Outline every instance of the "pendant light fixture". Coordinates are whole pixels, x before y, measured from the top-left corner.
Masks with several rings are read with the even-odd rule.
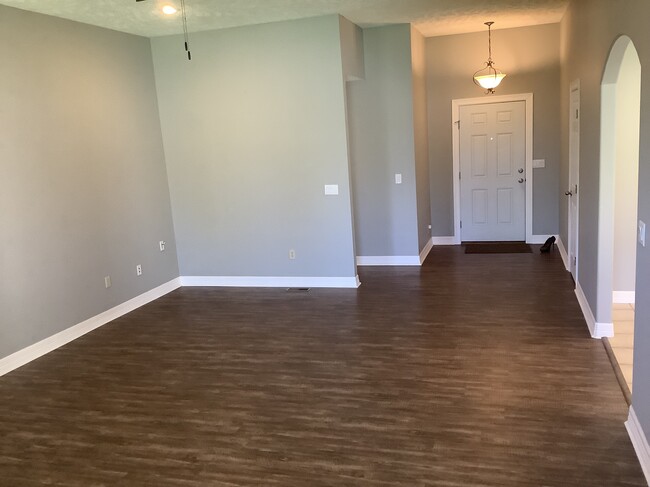
[[[486,63],[486,67],[476,72],[473,77],[475,83],[485,89],[487,94],[495,94],[495,89],[500,83],[506,75],[496,68],[492,59],[491,36],[491,27],[495,22],[490,21],[485,23],[488,27],[489,53],[488,59]]]

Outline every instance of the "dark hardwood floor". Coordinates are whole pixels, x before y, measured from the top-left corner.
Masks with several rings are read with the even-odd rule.
[[[361,268],[362,287],[357,290],[314,290],[304,293],[272,289],[182,288],[0,379],[0,485],[15,487],[46,485],[73,487],[124,486],[333,486],[547,487],[646,486],[641,470],[623,424],[628,410],[601,342],[591,339],[558,254],[464,255],[462,248],[434,248],[422,268]]]

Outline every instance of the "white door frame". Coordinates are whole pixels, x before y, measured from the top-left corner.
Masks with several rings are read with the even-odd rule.
[[[526,243],[543,243],[549,236],[534,236],[532,229],[532,201],[533,179],[533,93],[527,93],[523,94],[505,95],[452,100],[452,119],[453,127],[452,132],[453,154],[453,188],[454,210],[454,244],[459,245],[461,241],[460,214],[460,141],[459,132],[460,106],[511,102],[524,101],[526,110],[526,231]]]
[[[567,217],[567,232],[568,238],[567,247],[567,262],[565,263],[567,271],[571,271],[571,261],[575,258],[575,274],[574,278],[576,285],[578,284],[579,266],[579,214],[580,210],[579,203],[579,171],[580,155],[579,151],[580,137],[580,132],[574,135],[571,125],[573,121],[573,110],[572,103],[573,93],[577,91],[579,108],[578,120],[581,124],[581,90],[580,80],[576,79],[570,84],[569,101],[569,191],[575,193],[569,199],[567,205],[568,216]],[[575,235],[573,235],[571,223],[571,198],[576,198]],[[578,144],[578,153],[576,158],[571,157],[571,146],[572,142]],[[575,248],[575,255],[571,250]],[[572,180],[572,174],[576,176]],[[575,245],[572,244],[575,238]]]

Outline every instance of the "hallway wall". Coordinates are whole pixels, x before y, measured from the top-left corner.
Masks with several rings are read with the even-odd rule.
[[[411,45],[413,96],[414,134],[417,208],[419,252],[431,241],[431,208],[430,185],[429,150],[428,127],[428,103],[427,74],[426,39],[418,30],[411,26]]]
[[[363,31],[364,45],[365,79],[348,83],[348,100],[350,132],[351,165],[353,176],[357,256],[415,256],[419,255],[415,138],[411,42],[411,27],[407,23],[389,26],[369,28]],[[395,184],[395,174],[402,174],[402,184]]]
[[[569,82],[580,78],[582,104],[580,170],[580,282],[592,310],[598,307],[596,287],[597,277],[598,198],[600,143],[600,84],[610,48],[620,34],[629,35],[637,48],[642,67],[641,120],[638,218],[650,223],[650,75],[650,31],[647,27],[647,20],[650,16],[650,4],[645,0],[593,0],[589,2],[573,2],[562,22],[562,113],[567,115],[561,118],[563,137],[561,173],[563,189],[568,178],[568,104]],[[650,266],[650,249],[637,246],[636,318],[639,325],[635,327],[634,384],[633,405],[640,422],[646,433],[650,433],[650,329],[650,276],[647,270]],[[566,217],[563,216],[560,234],[565,243],[567,238]],[[560,197],[561,215],[566,215],[566,199]]]

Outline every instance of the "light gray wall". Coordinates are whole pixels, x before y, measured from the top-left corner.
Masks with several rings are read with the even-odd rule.
[[[559,196],[559,229],[558,236],[568,250],[569,241],[568,236],[568,199],[564,193],[569,189],[569,165],[570,155],[569,151],[570,135],[569,116],[570,118],[570,97],[568,93],[564,93],[574,80],[570,78],[571,74],[566,68],[569,57],[570,33],[570,22],[567,20],[570,16],[570,10],[568,10],[560,24],[560,61],[561,67],[560,82],[560,140],[561,144],[560,157]],[[582,106],[580,110],[582,113]]]
[[[558,204],[560,141],[559,121],[560,115],[560,76],[559,23],[539,26],[493,31],[493,57],[496,64],[507,76],[497,90],[497,95],[528,93],[534,93],[534,159],[546,159],[546,169],[534,169],[533,208],[533,233],[540,235],[556,234],[558,230]],[[429,152],[431,176],[431,204],[433,236],[450,236],[454,234],[452,176],[452,130],[451,103],[453,99],[483,97],[489,102],[489,96],[472,82],[472,76],[487,60],[487,32],[427,38],[427,66],[429,118]]]
[[[411,25],[411,43],[412,65],[413,96],[414,132],[416,179],[418,236],[419,248],[420,252],[431,239],[431,210],[430,187],[429,154],[428,129],[428,104],[426,58],[426,39]]]
[[[360,27],[339,15],[340,29],[342,60],[344,77],[346,81],[357,80],[365,78],[364,49],[363,44],[363,32]]]
[[[0,6],[0,57],[2,65],[0,80],[0,261],[0,357],[6,356],[89,318],[178,276],[172,221],[149,41],[143,38]],[[111,275],[113,287],[104,289],[105,275]],[[158,240],[167,241],[167,252],[159,252]],[[143,265],[143,277],[136,277],[135,265]]]
[[[354,254],[356,257],[356,236],[355,232],[356,224],[354,220],[353,198],[354,186],[354,182],[351,165],[352,160],[350,142],[349,101],[348,87],[350,82],[363,79],[365,78],[365,68],[363,38],[363,33],[362,29],[342,16],[339,16],[341,50],[343,73],[345,83],[344,95],[345,103],[345,114],[348,166],[350,194],[350,206],[352,210],[351,218]]]
[[[614,220],[614,246],[613,291],[634,291],[636,267],[638,184],[640,96],[641,68],[635,50],[630,44],[625,54],[616,89],[616,150]]]
[[[619,35],[626,34],[632,39],[638,52],[642,68],[640,150],[638,218],[650,223],[650,75],[650,31],[647,27],[647,20],[650,16],[650,4],[645,0],[593,0],[589,2],[573,2],[563,20],[562,32],[563,69],[561,94],[563,98],[563,106],[568,106],[569,81],[577,78],[581,80],[582,113],[581,122],[580,179],[580,271],[579,280],[592,309],[598,306],[596,289],[598,249],[596,245],[598,233],[598,199],[600,127],[600,83],[610,48]],[[650,265],[650,248],[637,246],[635,351],[634,356],[634,383],[633,406],[646,433],[650,431],[650,329],[647,325],[650,321],[650,273],[646,272]],[[563,138],[562,178],[565,182],[568,177],[568,136]],[[568,119],[562,118],[562,131],[568,133]],[[565,238],[567,232],[566,223],[564,219],[560,234]],[[566,212],[566,204],[563,198],[561,212]]]
[[[353,198],[356,233],[357,256],[410,256],[419,254],[416,185],[412,68],[411,63],[411,33],[409,24],[391,26],[364,29],[365,80],[350,82],[348,88],[348,99],[351,157],[354,186]],[[395,173],[402,174],[402,185],[395,184]]]
[[[297,276],[348,277],[356,275],[354,256],[339,16],[322,17],[192,34],[193,61],[189,62],[183,57],[182,36],[154,38],[152,44],[181,275],[191,276]],[[324,184],[339,184],[340,196],[324,196]],[[296,260],[288,260],[289,249],[296,250]]]

